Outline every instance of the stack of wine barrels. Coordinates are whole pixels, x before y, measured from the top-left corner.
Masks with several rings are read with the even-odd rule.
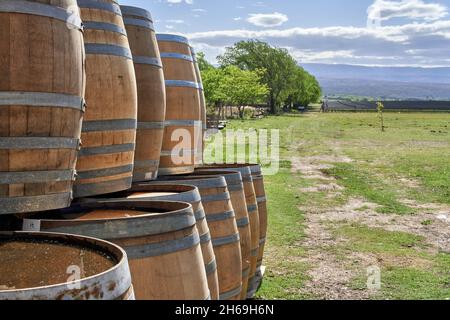
[[[78,0],[84,27],[84,37],[86,53],[86,70],[87,74],[86,91],[87,106],[82,128],[82,144],[77,163],[77,178],[74,189],[74,193],[77,198],[114,192],[129,189],[132,183],[133,166],[136,136],[137,116],[137,93],[135,72],[128,39],[119,5],[113,0]]]
[[[129,201],[102,200],[97,202],[90,202],[77,205],[61,213],[51,212],[47,214],[33,216],[28,219],[24,220],[24,231],[39,231],[76,234],[94,237],[110,241],[122,247],[128,255],[136,299],[143,300],[210,300],[210,295],[201,250],[200,239],[192,206],[185,202]]]
[[[219,300],[240,300],[242,292],[242,255],[241,251],[239,230],[237,225],[236,218],[226,180],[223,176],[176,176],[174,177],[164,177],[163,180],[159,180],[154,184],[186,184],[196,186],[200,191],[202,202],[206,215],[206,220],[209,226],[215,255],[216,256],[219,288]]]
[[[121,6],[133,58],[137,82],[138,100],[138,118],[133,178],[133,181],[138,182],[153,180],[157,178],[163,137],[166,106],[166,101],[164,77],[160,55],[153,24],[153,20],[150,13],[143,9],[127,6]]]
[[[198,188],[190,185],[164,184],[155,184],[151,185],[147,184],[135,184],[130,190],[123,192],[101,197],[84,199],[83,202],[94,202],[107,200],[112,201],[112,200],[129,201],[178,201],[190,203],[193,207],[197,228],[200,236],[200,240],[207,279],[211,297],[212,300],[218,300],[219,296],[219,289],[216,260],[211,239],[211,235],[206,218],[204,208],[201,201],[201,197]]]
[[[203,125],[202,120],[199,89],[190,45],[187,38],[181,36],[168,34],[157,34],[158,45],[160,49],[165,79],[166,91],[166,115],[164,136],[160,163],[159,174],[164,176],[167,175],[188,174],[193,172],[202,151],[201,143],[202,139],[202,129]]]
[[[0,54],[2,58],[0,84],[0,300],[48,299],[53,300],[239,300],[254,296],[260,278],[267,228],[267,212],[265,191],[260,165],[203,166],[203,141],[206,128],[206,105],[201,76],[194,51],[186,37],[155,33],[151,13],[141,8],[119,5],[116,0],[13,1],[1,0],[0,8]]]
[[[265,193],[262,174],[260,166],[255,164],[237,164],[233,165],[225,164],[222,165],[216,165],[204,166],[198,170],[208,170],[208,171],[220,169],[225,170],[235,170],[241,173],[244,186],[245,199],[251,228],[251,244],[250,271],[248,283],[248,293],[246,297],[253,298],[261,282],[261,267],[264,250],[264,246],[267,229],[267,213]]]

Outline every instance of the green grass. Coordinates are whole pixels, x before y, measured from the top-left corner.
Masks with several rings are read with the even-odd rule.
[[[359,196],[381,206],[376,211],[383,213],[407,214],[412,213],[412,209],[404,205],[397,200],[395,189],[390,189],[388,185],[381,179],[374,178],[370,172],[366,172],[355,165],[351,164],[336,164],[334,168],[330,169],[324,170],[328,175],[334,176],[341,185],[345,187],[345,193],[349,196]]]
[[[402,199],[408,199],[420,203],[433,203],[450,204],[450,113],[385,113],[386,133],[380,132],[376,113],[335,113],[329,114],[309,113],[268,117],[262,120],[230,121],[227,129],[280,129],[281,170],[278,174],[265,177],[269,208],[269,225],[267,249],[264,263],[267,267],[266,276],[257,298],[276,299],[301,299],[322,298],[304,290],[309,270],[315,267],[304,261],[310,253],[302,244],[306,229],[305,210],[331,210],[346,203],[350,198],[362,198],[378,205],[377,211],[381,214],[390,216],[416,214],[419,209],[409,207]],[[389,232],[383,229],[348,223],[327,225],[334,237],[347,239],[331,247],[323,247],[356,274],[349,286],[362,290],[366,289],[366,266],[353,265],[350,257],[351,253],[367,254],[379,258],[378,263],[382,271],[382,290],[373,295],[373,299],[450,299],[450,255],[433,251],[423,238],[407,233]],[[327,192],[303,193],[299,189],[312,186],[315,182],[291,172],[291,157],[329,156],[333,155],[350,157],[353,161],[349,163],[333,163],[333,168],[323,171],[337,179],[337,183],[345,188],[339,195],[329,198]],[[429,226],[433,221],[423,220],[422,225]],[[248,142],[240,141],[247,149]]]

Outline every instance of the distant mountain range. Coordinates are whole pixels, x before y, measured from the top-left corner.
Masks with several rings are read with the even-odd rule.
[[[350,65],[326,64],[301,64],[304,68],[318,79],[323,89],[325,95],[332,97],[345,97],[352,96],[387,99],[414,100],[450,100],[450,68],[426,68],[404,67],[371,67]]]

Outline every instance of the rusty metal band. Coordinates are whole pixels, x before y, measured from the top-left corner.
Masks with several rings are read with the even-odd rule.
[[[167,42],[173,42],[180,43],[184,44],[189,45],[189,41],[186,37],[177,35],[169,34],[157,34],[156,37],[158,41]]]
[[[77,198],[92,196],[97,195],[105,194],[105,189],[109,193],[117,192],[126,190],[130,188],[132,184],[132,178],[130,173],[130,177],[125,178],[116,180],[87,184],[75,184],[73,188],[74,190],[74,197]]]
[[[91,43],[85,43],[85,48],[86,54],[116,56],[125,58],[131,60],[133,59],[132,54],[129,48],[116,45],[105,44]]]
[[[67,138],[41,137],[0,137],[0,150],[5,149],[71,149],[78,150],[80,143],[80,139]]]
[[[52,182],[71,181],[75,181],[75,170],[51,170],[49,171],[33,171],[11,172],[0,172],[0,184],[15,184],[38,183]]]
[[[138,122],[137,125],[137,129],[164,129],[165,125],[165,122],[161,121],[157,122]]]
[[[0,214],[11,214],[16,213],[31,212],[51,210],[55,209],[64,208],[70,206],[72,199],[72,195],[71,191],[66,193],[62,193],[46,195],[36,196],[29,196],[8,198],[0,197]]]
[[[155,66],[161,68],[163,67],[161,60],[159,58],[143,56],[133,56],[133,60],[135,64],[142,64]]]
[[[267,202],[267,198],[265,197],[258,197],[257,200],[258,204],[259,203]]]
[[[241,182],[238,184],[228,184],[228,189],[230,192],[235,191],[243,191],[244,189],[244,188]]]
[[[208,222],[213,222],[224,221],[235,217],[235,212],[233,211],[229,211],[218,214],[210,214],[206,215],[206,218]]]
[[[228,300],[236,296],[241,294],[242,290],[242,286],[239,286],[239,287],[226,292],[220,294],[219,296],[219,300]]]
[[[249,225],[250,223],[249,218],[247,217],[243,217],[245,218],[237,219],[236,222],[238,227],[241,228]]]
[[[214,247],[217,247],[226,245],[234,243],[240,242],[240,234],[238,233],[230,236],[217,238],[212,239],[212,243]]]
[[[210,232],[208,232],[200,236],[200,243],[203,244],[209,243],[211,241],[211,237]]]
[[[206,217],[206,215],[204,209],[202,209],[195,211],[194,214],[197,222],[204,220]],[[199,199],[198,201],[200,201]]]
[[[217,263],[215,258],[214,260],[207,264],[205,264],[206,274],[208,275],[213,273],[216,272],[217,268]]]
[[[122,12],[123,15],[139,17],[146,19],[150,21],[154,21],[150,12],[142,8],[131,6],[129,6],[121,5],[120,8]]]
[[[88,121],[84,121],[82,125],[82,132],[90,132],[111,131],[134,130],[137,128],[137,119],[117,119],[115,120],[106,120]]]
[[[84,111],[85,107],[85,100],[81,97],[72,95],[55,93],[41,92],[33,92],[11,91],[4,91],[0,93],[0,106],[12,106],[10,105],[41,107],[46,107],[69,108]]]
[[[184,60],[189,62],[193,62],[193,60],[192,56],[182,54],[173,52],[161,52],[161,58],[165,58],[174,59]],[[198,84],[197,85],[198,87]]]
[[[247,208],[249,214],[252,213],[257,212],[258,208],[257,205],[248,205]]]
[[[135,160],[134,165],[135,169],[143,168],[152,167],[158,166],[160,162],[159,160]]]
[[[166,87],[184,87],[198,89],[198,85],[196,82],[180,80],[165,80],[165,83]]]
[[[110,23],[93,21],[84,21],[83,23],[85,30],[95,30],[106,31],[120,34],[126,36],[127,36],[127,33],[125,29],[118,25]]]
[[[189,249],[196,246],[200,244],[200,240],[199,235],[196,233],[180,239],[172,240],[154,244],[149,244],[138,246],[125,246],[124,249],[126,251],[128,258],[133,259],[138,259],[143,258],[154,257],[173,253]]]
[[[80,7],[81,8],[94,9],[106,11],[113,13],[120,16],[122,15],[120,7],[117,3],[110,3],[91,0],[77,0],[79,8]]]
[[[202,127],[203,124],[202,121],[196,120],[166,120],[164,123],[165,127],[181,127],[185,126],[188,127],[192,126],[197,127]]]
[[[78,180],[89,179],[112,176],[118,175],[126,173],[131,173],[133,170],[133,165],[131,164],[129,165],[109,168],[103,169],[98,169],[89,171],[85,171],[77,172],[77,178]]]
[[[202,202],[205,203],[213,202],[218,201],[226,201],[231,199],[229,192],[224,192],[222,193],[216,194],[204,196],[202,196]]]
[[[152,31],[156,31],[152,22],[148,20],[137,19],[133,18],[126,17],[122,20],[124,20],[124,24],[127,26],[132,26],[139,27],[151,30]]]

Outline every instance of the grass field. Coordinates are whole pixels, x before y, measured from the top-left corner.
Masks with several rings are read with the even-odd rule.
[[[258,294],[260,299],[450,299],[450,113],[389,113],[385,115],[387,131],[380,133],[376,113],[336,113],[330,114],[308,113],[303,115],[288,115],[255,120],[230,122],[228,129],[281,129],[281,168],[278,174],[266,177],[270,213],[268,242],[265,261],[267,268],[265,280]],[[367,289],[368,267],[379,269],[381,273],[381,289]]]

